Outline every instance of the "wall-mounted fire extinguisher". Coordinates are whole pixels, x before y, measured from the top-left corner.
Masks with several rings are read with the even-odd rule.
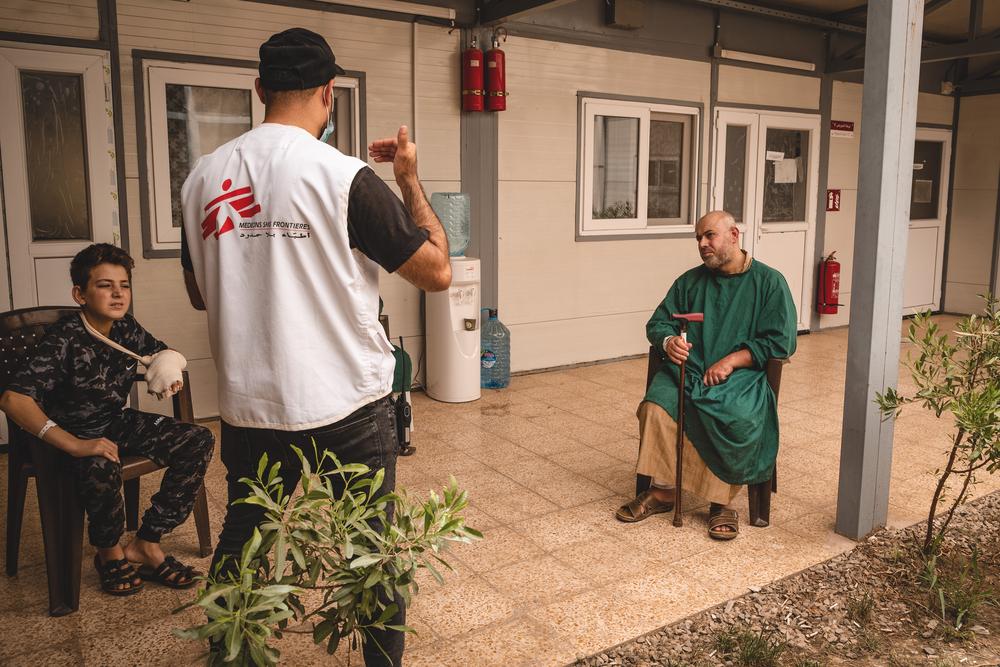
[[[483,52],[478,47],[477,38],[473,37],[469,48],[462,52],[462,107],[463,111],[480,112],[484,110],[484,97],[485,93],[484,84]]]
[[[841,305],[839,301],[840,280],[841,264],[835,260],[835,250],[822,261],[820,265],[816,307],[819,314],[836,314],[838,309]]]
[[[486,68],[486,102],[488,111],[499,111],[506,110],[506,98],[508,94],[505,83],[505,54],[499,47],[499,34],[502,33],[505,42],[508,33],[504,28],[499,28],[493,33],[492,46],[485,54]]]

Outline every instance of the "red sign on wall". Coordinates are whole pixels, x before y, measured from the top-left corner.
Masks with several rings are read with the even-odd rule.
[[[826,199],[826,212],[839,212],[841,203],[841,189],[828,189]]]
[[[855,123],[852,121],[845,121],[831,120],[830,128],[832,137],[852,138],[854,137]]]

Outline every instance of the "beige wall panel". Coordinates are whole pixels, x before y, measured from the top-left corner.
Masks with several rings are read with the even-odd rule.
[[[395,136],[401,123],[415,128],[420,151],[420,170],[428,193],[460,189],[460,119],[458,103],[459,76],[458,67],[459,35],[441,28],[418,26],[417,119],[413,120],[412,26],[406,23],[231,0],[202,0],[197,3],[164,3],[159,0],[118,0],[122,72],[123,116],[130,241],[137,264],[135,272],[136,314],[141,323],[189,358],[197,416],[206,417],[217,413],[215,373],[210,354],[204,315],[189,307],[177,259],[143,260],[142,255],[132,60],[132,50],[150,50],[256,61],[260,44],[275,32],[300,25],[324,34],[344,68],[366,72],[367,139]],[[419,291],[398,277],[383,274],[380,281],[393,339],[403,336],[416,365],[422,342],[422,327],[419,314]],[[391,165],[372,165],[377,173],[394,187]]]
[[[835,137],[831,136],[828,179],[828,188],[857,189],[861,126],[862,94],[863,90],[861,84],[834,82],[831,112],[831,120],[850,121],[855,123],[854,138]],[[843,202],[841,208],[843,213],[844,207]],[[850,224],[853,226],[853,216]]]
[[[863,87],[859,84],[834,82],[831,109],[831,120],[853,121],[855,125],[854,138],[830,137],[828,188],[841,190],[841,210],[837,212],[826,212],[823,254],[835,251],[841,265],[841,289],[839,303],[843,304],[836,314],[820,316],[820,329],[846,325],[849,321],[851,281],[852,277],[854,234],[856,215]]]
[[[616,358],[623,356],[645,354],[649,345],[645,337],[645,326],[653,307],[649,312],[616,314],[573,320],[560,320],[510,326],[511,332],[511,368],[514,372]]]
[[[997,189],[1000,165],[1000,95],[965,97],[961,102],[954,185],[956,189]]]
[[[95,40],[99,38],[99,15],[97,7],[97,0],[4,0],[0,5],[0,31],[72,38]]]
[[[992,257],[992,248],[997,207],[997,189],[990,190],[957,190],[954,195],[948,261],[948,282],[959,282],[986,286],[989,282]]]
[[[955,282],[948,282],[946,289],[944,311],[951,313],[964,314],[979,313],[983,311],[984,303],[980,296],[987,288],[985,284],[971,284]]]
[[[508,110],[500,115],[499,168],[500,180],[575,181],[577,153],[577,91],[699,102],[707,107],[710,95],[710,66],[706,63],[522,38],[512,38],[503,46],[507,56]],[[707,180],[707,169],[701,176]]]
[[[650,239],[623,241],[576,242],[573,237],[576,183],[536,183],[507,181],[499,184],[499,216],[501,223],[499,258],[500,305],[501,319],[509,326],[562,320],[580,323],[587,318],[631,314],[647,319],[676,277],[699,262],[693,239]],[[603,357],[586,356],[595,341],[574,337],[568,340],[580,356],[576,361]],[[614,356],[633,353],[628,350],[619,350]]]
[[[977,295],[989,289],[992,255],[992,242],[997,212],[997,186],[1000,167],[1000,135],[997,131],[997,119],[1000,115],[1000,95],[964,98],[961,103],[958,134],[955,143],[955,175],[949,241],[944,308],[950,312],[967,313],[981,310],[982,302]]]
[[[719,70],[718,99],[723,102],[811,109],[819,109],[820,87],[820,77],[807,76],[725,65],[720,65]]]
[[[841,293],[849,293],[851,289],[854,241],[855,218],[857,202],[857,190],[842,190],[841,212],[826,212],[825,236],[823,250],[825,256],[832,252],[836,251],[836,258],[841,264]]]
[[[917,124],[924,123],[952,125],[953,121],[954,102],[954,98],[950,96],[921,92],[918,97]]]
[[[421,178],[427,181],[461,181],[460,128],[460,75],[458,55],[460,50],[460,31],[454,31],[450,36],[447,29],[417,25],[417,98],[416,141],[418,145],[420,160],[419,164]]]
[[[705,63],[512,37],[506,44],[509,108],[499,118],[499,305],[501,318],[512,330],[512,369],[523,370],[636,354],[645,350],[644,324],[677,275],[699,262],[694,242],[684,238],[575,242],[577,185],[578,91],[701,103],[707,107],[710,94],[710,66]],[[708,177],[707,118],[703,118],[701,196],[704,201]]]

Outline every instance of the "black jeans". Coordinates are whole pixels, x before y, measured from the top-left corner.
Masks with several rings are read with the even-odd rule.
[[[305,431],[286,431],[236,427],[222,422],[221,457],[226,467],[229,505],[213,560],[212,572],[225,555],[238,559],[243,546],[264,518],[264,509],[256,505],[244,504],[233,505],[233,500],[249,496],[249,487],[239,481],[243,477],[255,478],[258,462],[263,454],[267,453],[269,465],[281,461],[280,473],[286,495],[293,492],[301,477],[301,463],[290,445],[298,446],[315,470],[313,440],[320,457],[325,449],[333,452],[342,463],[363,463],[374,472],[381,468],[385,470],[381,494],[394,490],[397,441],[393,405],[388,397],[369,404],[337,423]],[[372,630],[372,637],[379,645],[364,641],[363,654],[367,667],[401,666],[404,646],[403,632]],[[405,621],[404,600],[396,598],[398,611],[388,623],[401,626]],[[343,490],[336,485],[340,478],[333,477],[335,492]],[[391,520],[392,506],[386,511]]]

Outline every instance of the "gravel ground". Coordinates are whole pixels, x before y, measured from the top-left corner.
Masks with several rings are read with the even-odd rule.
[[[581,666],[694,666],[735,665],[817,667],[824,665],[856,665],[901,667],[905,665],[966,666],[1000,665],[1000,609],[996,595],[1000,589],[1000,492],[984,497],[958,510],[942,553],[942,570],[977,547],[986,588],[995,595],[957,634],[942,620],[921,582],[922,565],[913,547],[925,523],[903,530],[881,530],[849,552],[797,574],[771,584],[632,641],[574,663]],[[718,640],[728,632],[749,632],[784,647],[772,662],[752,662]]]

